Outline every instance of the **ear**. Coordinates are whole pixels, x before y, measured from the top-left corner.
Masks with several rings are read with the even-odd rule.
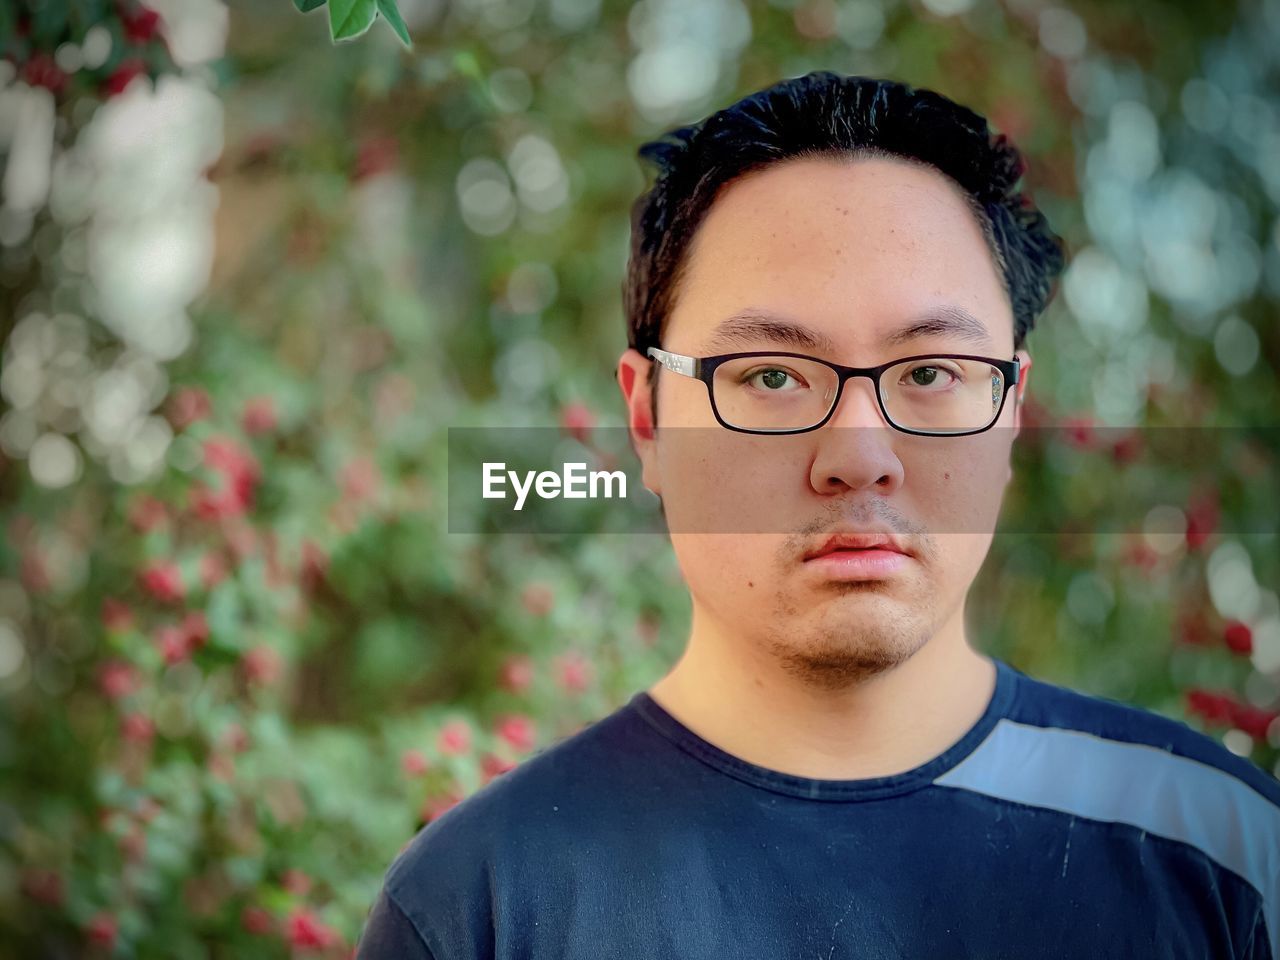
[[[1016,351],[1015,355],[1019,361],[1019,382],[1015,385],[1013,423],[1013,431],[1010,447],[1010,454],[1012,454],[1012,440],[1016,438],[1020,432],[1022,416],[1022,406],[1025,400],[1032,360],[1030,355],[1025,349]],[[1010,456],[1005,483],[1011,482],[1013,477],[1012,456]]]
[[[626,407],[628,429],[631,442],[642,464],[642,481],[647,489],[660,497],[662,492],[656,454],[657,433],[652,414],[652,393],[649,383],[650,368],[653,362],[633,348],[628,348],[619,358],[616,376]]]
[[[1015,386],[1013,427],[1015,439],[1021,426],[1022,408],[1029,382],[1029,376],[1032,365],[1032,359],[1026,349],[1015,351],[1015,355],[1020,362],[1019,381]]]

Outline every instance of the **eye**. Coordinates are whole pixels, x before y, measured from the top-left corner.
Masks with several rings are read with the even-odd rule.
[[[764,367],[746,374],[742,378],[742,382],[748,383],[765,392],[789,392],[805,385],[796,375],[789,371],[778,367]],[[788,380],[795,386],[788,387]]]
[[[903,382],[906,386],[925,388],[937,386],[948,386],[952,383],[962,381],[963,377],[954,369],[935,363],[914,366],[905,373]],[[950,376],[949,380],[940,379],[941,373]]]

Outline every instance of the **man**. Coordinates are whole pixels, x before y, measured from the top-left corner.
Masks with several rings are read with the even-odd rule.
[[[528,760],[425,827],[391,867],[360,944],[360,958],[910,958],[1117,957],[1280,958],[1280,785],[1209,738],[1154,712],[1046,684],[975,651],[965,633],[965,596],[989,549],[1032,362],[1023,342],[1063,266],[1061,243],[1013,187],[1021,173],[1020,155],[978,116],[936,94],[894,83],[822,72],[781,83],[642,149],[662,175],[635,207],[626,301],[631,340],[617,371],[646,487],[658,494],[694,608],[687,649],[669,674],[617,711]]]

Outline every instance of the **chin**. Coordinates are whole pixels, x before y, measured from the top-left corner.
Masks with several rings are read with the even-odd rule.
[[[821,627],[805,635],[773,635],[768,642],[768,650],[786,670],[811,685],[835,689],[866,680],[896,667],[908,659],[927,642],[929,636],[917,625],[909,627],[897,618],[870,623],[864,618],[839,618],[842,623],[824,622]]]

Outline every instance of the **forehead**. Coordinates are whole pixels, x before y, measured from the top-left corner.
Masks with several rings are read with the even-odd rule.
[[[887,159],[804,159],[772,165],[728,184],[713,203],[693,240],[667,332],[687,345],[705,340],[726,317],[747,310],[783,315],[817,330],[841,349],[864,353],[886,343],[910,320],[953,307],[969,312],[988,328],[992,345],[1002,353],[1012,350],[1012,315],[1004,285],[978,222],[957,186],[938,170]]]

